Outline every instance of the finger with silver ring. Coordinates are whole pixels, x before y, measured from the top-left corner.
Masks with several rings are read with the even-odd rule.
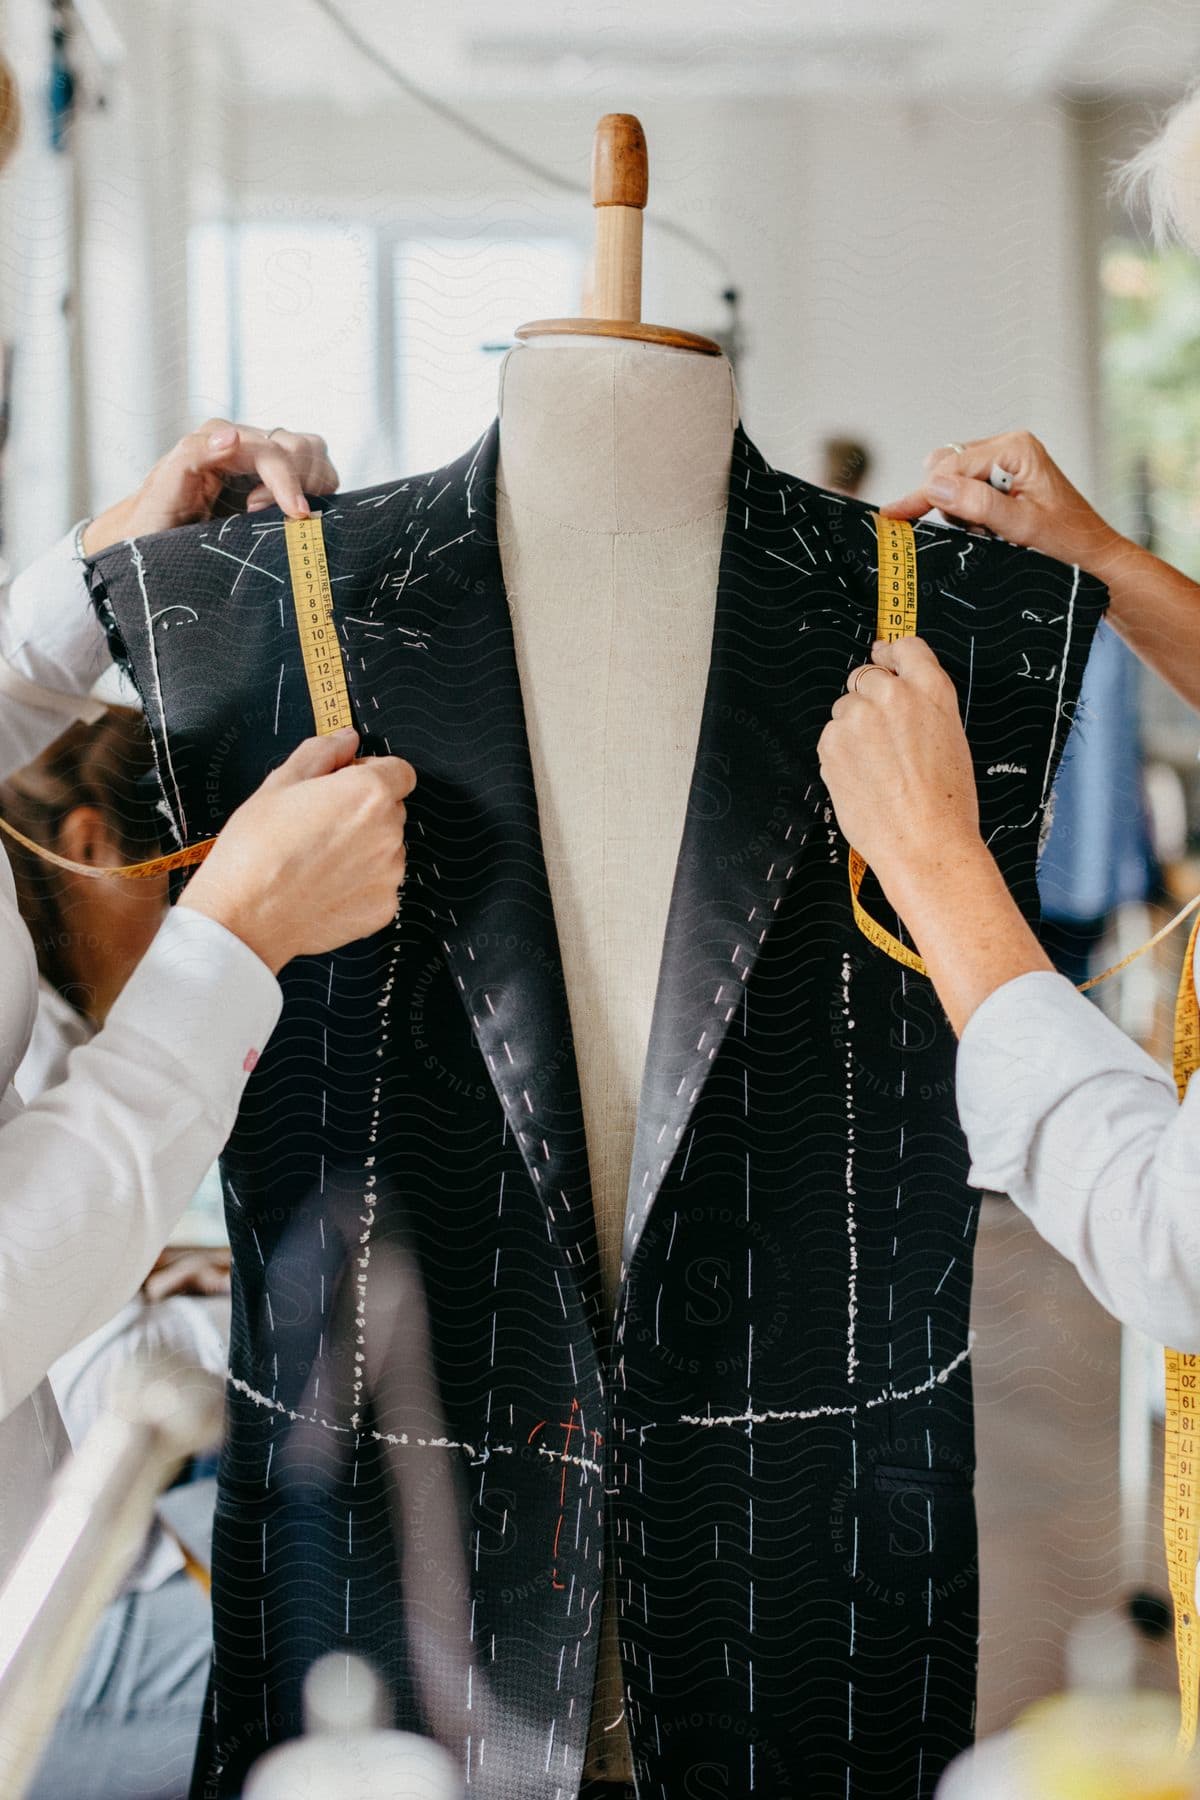
[[[965,452],[965,447],[962,443],[956,442],[948,442],[940,448],[951,450],[957,455],[962,456]]]

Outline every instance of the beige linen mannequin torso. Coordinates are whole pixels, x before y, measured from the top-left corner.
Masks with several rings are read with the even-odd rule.
[[[637,1110],[665,925],[692,772],[707,674],[737,399],[727,360],[624,340],[543,338],[509,352],[501,375],[498,529],[538,802],[542,837],[575,1041],[603,1277],[610,1305],[615,1295]],[[615,1606],[610,1572],[587,1773],[603,1780],[631,1778],[615,1642]]]

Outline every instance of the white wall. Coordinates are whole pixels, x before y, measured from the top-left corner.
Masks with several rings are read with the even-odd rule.
[[[220,84],[205,81],[204,45],[195,43],[184,16],[174,7],[145,8],[141,0],[106,0],[127,47],[125,61],[103,78],[104,108],[83,110],[78,129],[84,203],[79,224],[86,402],[83,452],[89,491],[89,510],[98,510],[134,487],[156,457],[186,426],[187,287],[186,246],[194,193],[214,156],[207,126],[220,109]]]
[[[814,440],[830,429],[864,435],[881,453],[872,489],[880,497],[906,484],[927,449],[946,440],[1026,424],[1046,437],[1081,480],[1093,475],[1090,311],[1076,121],[1069,108],[1046,103],[992,111],[978,101],[935,108],[810,102],[655,103],[644,108],[655,206],[716,245],[742,293],[747,347],[740,374],[746,424],[770,459],[808,473]],[[398,96],[395,105],[353,118],[247,100],[240,110],[240,145],[230,172],[235,200],[246,208],[309,207],[316,216],[414,214],[434,224],[450,213],[474,230],[521,213],[590,232],[587,204],[543,190]],[[598,102],[473,106],[473,117],[568,174],[586,177],[592,125],[613,96]],[[704,330],[721,322],[720,276],[691,251],[653,231],[647,233],[645,317]]]
[[[47,8],[22,1],[8,10],[4,41],[22,83],[23,139],[0,184],[0,318],[17,351],[13,434],[7,461],[4,501],[5,555],[19,568],[82,515],[129,491],[182,426],[186,299],[182,250],[186,240],[200,107],[192,45],[182,16],[169,7],[145,9],[139,0],[106,0],[128,48],[124,62],[109,71],[98,68],[81,33],[75,33],[74,60],[80,78],[73,131],[74,153],[53,154],[48,147],[46,93],[50,16]]]
[[[21,87],[23,120],[20,140],[0,182],[0,325],[6,342],[15,347],[12,433],[4,457],[4,559],[16,568],[65,528],[79,492],[79,469],[73,454],[76,418],[71,385],[71,337],[63,305],[70,286],[72,250],[71,161],[50,151],[45,91],[48,77],[49,24],[44,8],[9,4],[3,16],[4,45]]]
[[[712,243],[729,276],[648,224],[644,316],[705,331],[723,323],[719,291],[728,277],[741,289],[746,348],[739,372],[747,427],[774,463],[813,475],[817,439],[832,430],[864,436],[879,452],[869,491],[881,499],[909,484],[931,446],[1024,423],[1039,432],[1085,485],[1096,478],[1092,248],[1099,175],[1082,173],[1094,146],[1070,106],[943,96],[938,104],[823,100],[653,101],[641,109],[650,144],[654,207]],[[354,116],[309,97],[286,105],[244,87],[234,45],[185,41],[162,14],[135,30],[143,0],[109,0],[127,31],[131,60],[111,85],[109,111],[85,124],[87,459],[92,504],[103,504],[127,488],[157,451],[186,426],[186,235],[190,218],[243,212],[359,223],[398,217],[435,229],[448,221],[475,233],[534,224],[591,237],[590,207],[505,165],[403,96]],[[569,101],[471,104],[472,117],[569,176],[586,181],[593,121],[608,107],[640,105],[637,93],[594,93]],[[320,383],[320,344],[313,345],[314,381]],[[22,551],[32,551],[31,530],[18,530]]]

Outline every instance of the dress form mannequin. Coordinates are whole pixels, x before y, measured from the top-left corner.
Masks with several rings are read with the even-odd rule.
[[[725,358],[617,338],[534,337],[508,354],[501,376],[498,527],[547,865],[575,1040],[603,1276],[609,1302],[615,1294],[638,1101],[666,919],[693,765],[707,674],[737,401],[731,369]],[[629,1778],[611,1581],[587,1770],[604,1780]]]

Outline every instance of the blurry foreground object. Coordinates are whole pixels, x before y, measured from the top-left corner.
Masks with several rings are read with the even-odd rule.
[[[391,1704],[381,1682],[367,1663],[357,1656],[329,1653],[313,1664],[306,1676],[303,1695],[305,1737],[268,1752],[252,1770],[245,1789],[245,1800],[462,1800],[463,1782],[452,1758],[433,1741],[413,1734],[383,1728]]]
[[[1200,1793],[1200,1772],[1194,1758],[1180,1758],[1175,1749],[1178,1707],[1170,1696],[1143,1692],[1119,1697],[1073,1694],[1038,1702],[1023,1715],[1011,1732],[985,1742],[952,1765],[937,1790],[937,1800],[1195,1800]]]
[[[57,1473],[48,1506],[0,1593],[0,1791],[7,1800],[18,1800],[30,1779],[94,1626],[140,1549],[157,1499],[185,1459],[220,1434],[224,1386],[218,1378],[192,1369],[182,1376],[170,1361],[132,1366],[115,1389],[110,1405],[79,1450]]]
[[[159,1509],[131,1573],[102,1614],[59,1712],[51,1739],[27,1790],[28,1800],[181,1800],[187,1793],[211,1658],[211,1620],[207,1587],[215,1493],[215,1460],[191,1458],[169,1498],[171,1516]],[[93,1040],[129,976],[150,946],[167,909],[166,878],[144,884],[90,879],[42,861],[32,850],[15,843],[10,857],[21,915],[33,940],[39,975],[37,1016],[14,1082],[27,1104],[66,1079],[72,1053]],[[94,867],[137,861],[158,849],[162,822],[156,808],[152,750],[141,713],[115,706],[93,720],[75,722],[31,763],[0,782],[0,817],[19,828],[33,844]],[[163,1253],[136,1296],[50,1366],[50,1382],[73,1448],[78,1449],[104,1411],[117,1372],[133,1363],[170,1356],[181,1380],[190,1365],[224,1377],[228,1361],[229,1250],[219,1247]],[[215,1168],[206,1179],[206,1213],[179,1221],[175,1242],[188,1243],[187,1233],[220,1225],[220,1190]],[[178,1541],[183,1522],[193,1567]],[[43,1204],[61,1204],[53,1192]]]
[[[871,452],[863,443],[848,437],[829,437],[822,442],[822,467],[818,479],[819,484],[828,490],[854,497],[860,494],[867,480],[872,464]]]

